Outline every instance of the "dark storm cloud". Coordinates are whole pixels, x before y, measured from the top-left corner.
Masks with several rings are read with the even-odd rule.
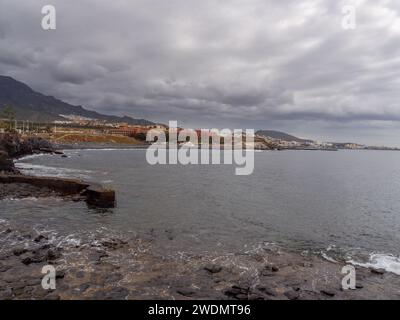
[[[236,126],[261,128],[271,126],[293,132],[323,136],[323,132],[335,126],[338,130],[345,123],[353,124],[355,137],[362,123],[375,130],[376,126],[394,133],[393,122],[400,121],[400,57],[400,6],[397,0],[331,0],[283,1],[251,0],[247,1],[129,0],[30,1],[20,0],[0,0],[0,73],[10,75],[45,93],[103,112],[149,118],[156,121],[180,120],[191,126]],[[57,10],[57,31],[43,31],[40,26],[42,5],[53,4]],[[345,31],[341,25],[343,5],[355,5],[357,10],[357,29]]]

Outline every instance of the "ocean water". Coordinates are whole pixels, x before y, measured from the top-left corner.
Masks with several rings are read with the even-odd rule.
[[[308,151],[256,152],[255,157],[255,170],[251,176],[235,176],[233,165],[178,165],[152,166],[146,163],[146,150],[141,149],[99,150],[67,150],[68,159],[50,155],[31,156],[20,160],[16,164],[28,174],[73,177],[100,182],[115,189],[117,193],[117,208],[107,210],[89,209],[85,203],[77,203],[54,198],[44,199],[5,199],[0,202],[0,219],[53,232],[77,241],[100,229],[127,235],[132,234],[152,239],[155,246],[162,252],[181,252],[198,253],[210,251],[237,252],[265,243],[274,243],[291,250],[307,251],[319,254],[328,259],[345,259],[355,264],[382,267],[400,275],[400,156],[400,152],[367,151],[312,152]]]

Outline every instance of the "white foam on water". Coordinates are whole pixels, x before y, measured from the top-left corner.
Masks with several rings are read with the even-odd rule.
[[[324,259],[330,262],[334,263],[338,263],[338,262],[334,257],[338,250],[336,246],[337,245],[331,244],[325,249],[327,250],[322,250],[316,253],[318,254]]]
[[[24,173],[36,176],[47,176],[56,177],[69,178],[71,177],[87,179],[90,178],[89,174],[93,172],[89,170],[73,169],[47,166],[28,163],[18,162],[15,166]]]
[[[19,198],[15,198],[9,197],[11,198],[5,198],[1,201],[5,201],[22,202],[36,202],[40,199],[36,197],[29,197]]]
[[[382,254],[375,254],[375,253],[370,255],[369,260],[369,261],[365,263],[359,262],[352,260],[353,259],[347,261],[347,262],[357,266],[366,267],[364,268],[382,269],[388,272],[395,273],[393,274],[400,275],[400,258],[392,255]]]
[[[43,154],[35,154],[24,156],[20,158],[17,159],[17,163],[23,161],[32,159],[45,156],[48,156],[48,154],[47,154],[41,153]]]
[[[325,252],[321,252],[321,256],[326,260],[333,263],[337,263],[337,261],[331,257],[326,253]]]
[[[70,246],[78,246],[81,244],[81,240],[78,236],[74,234],[71,234],[66,236],[61,238],[62,239],[56,239],[58,240],[57,247]]]

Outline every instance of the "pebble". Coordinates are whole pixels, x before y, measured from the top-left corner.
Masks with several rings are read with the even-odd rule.
[[[212,274],[218,273],[222,271],[222,267],[214,265],[208,265],[204,267],[205,270]]]
[[[387,272],[383,269],[371,269],[371,273],[377,274],[378,275],[382,275],[386,273]]]
[[[297,300],[300,296],[301,295],[297,292],[293,290],[288,290],[290,291],[287,291],[283,294],[290,300]]]
[[[177,289],[176,292],[181,295],[187,297],[191,297],[196,293],[193,290],[181,288],[179,289]]]
[[[36,242],[41,242],[43,240],[48,240],[48,237],[45,236],[40,234],[41,235],[39,235],[33,240]]]
[[[332,291],[328,290],[321,290],[320,292],[325,295],[330,297],[334,297],[335,295],[336,294]]]

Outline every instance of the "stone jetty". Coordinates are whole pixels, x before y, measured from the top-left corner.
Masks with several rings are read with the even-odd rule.
[[[40,177],[21,175],[14,175],[0,174],[0,183],[5,184],[25,184],[32,185],[39,188],[46,188],[54,191],[62,195],[79,195],[86,198],[88,204],[96,207],[105,208],[111,208],[115,207],[116,198],[114,190],[107,189],[102,186],[101,185],[74,179],[70,179],[46,177]]]
[[[47,141],[43,139],[34,137],[26,138],[22,138],[16,134],[2,134],[0,137],[0,184],[8,184],[29,185],[39,188],[51,190],[61,195],[76,195],[80,197],[85,197],[88,204],[92,206],[103,208],[110,208],[115,207],[115,191],[105,188],[99,184],[73,179],[69,179],[50,177],[39,177],[23,175],[14,167],[13,159],[23,156],[36,153],[47,153],[62,154],[62,152],[55,150],[53,146]]]

